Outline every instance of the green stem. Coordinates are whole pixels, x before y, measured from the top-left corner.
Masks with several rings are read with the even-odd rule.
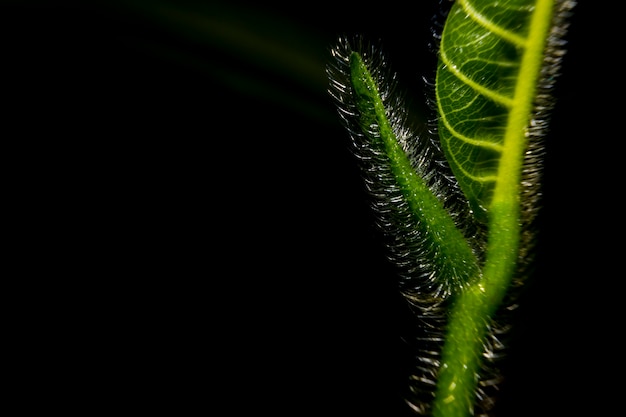
[[[514,273],[518,255],[520,236],[520,186],[523,155],[527,145],[526,133],[532,112],[533,101],[554,4],[554,0],[537,0],[528,36],[524,45],[524,52],[504,138],[504,143],[493,196],[489,209],[489,232],[486,258],[481,279],[465,289],[456,299],[450,315],[446,340],[442,353],[442,359],[433,411],[434,417],[464,417],[473,415],[476,387],[488,326],[494,313],[499,306],[509,286]]]
[[[439,374],[438,385],[433,411],[434,417],[464,417],[473,415],[476,387],[480,372],[480,366],[485,344],[485,339],[492,316],[500,304],[508,288],[513,275],[517,257],[520,232],[519,220],[519,204],[508,207],[492,208],[492,231],[488,245],[488,255],[481,280],[465,289],[456,299],[450,315],[446,341],[442,353],[442,363]]]

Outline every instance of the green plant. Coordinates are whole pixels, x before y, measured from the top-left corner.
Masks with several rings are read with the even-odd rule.
[[[394,78],[379,50],[360,36],[341,39],[333,50],[335,61],[328,68],[331,95],[336,99],[340,115],[350,134],[379,225],[387,241],[389,258],[397,266],[401,292],[415,313],[419,328],[417,363],[411,381],[412,396],[406,400],[417,413],[445,417],[459,417],[490,412],[494,402],[493,390],[502,379],[497,365],[505,347],[500,337],[507,325],[506,313],[516,304],[516,288],[522,286],[532,265],[535,221],[540,205],[543,138],[548,130],[549,117],[554,101],[550,92],[560,70],[568,17],[576,2],[565,0],[457,0],[450,8],[440,35],[433,105],[436,116],[429,136],[414,133]]]

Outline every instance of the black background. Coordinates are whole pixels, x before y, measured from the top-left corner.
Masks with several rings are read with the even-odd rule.
[[[429,50],[431,20],[439,8],[437,2],[399,3],[371,10],[358,2],[260,5],[213,2],[14,2],[1,6],[5,140],[16,147],[12,178],[23,182],[17,202],[40,266],[57,280],[41,285],[60,295],[51,312],[63,319],[42,320],[42,339],[78,367],[61,367],[47,377],[53,385],[60,374],[75,376],[67,395],[56,396],[51,406],[86,411],[129,409],[224,415],[263,413],[278,415],[316,414],[410,416],[400,398],[409,355],[399,339],[406,312],[395,290],[393,271],[388,265],[344,131],[326,90],[325,66],[330,60],[329,49],[340,34],[362,33],[373,40],[380,40],[418,118],[428,118],[422,76],[431,77],[436,58]],[[610,343],[604,324],[610,319],[608,242],[616,215],[612,194],[604,191],[610,158],[599,144],[602,118],[590,79],[597,75],[598,24],[590,5],[582,2],[575,9],[546,151],[544,202],[539,232],[537,268],[522,299],[498,416],[589,415],[609,403],[607,382],[600,377]]]

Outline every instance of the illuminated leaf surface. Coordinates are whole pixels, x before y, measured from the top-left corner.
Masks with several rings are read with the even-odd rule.
[[[460,184],[477,215],[483,217],[489,209],[497,183],[505,176],[518,176],[517,165],[503,165],[503,156],[508,153],[512,159],[522,161],[526,141],[525,130],[530,119],[539,67],[542,60],[546,34],[552,11],[552,1],[516,0],[503,3],[481,0],[460,0],[452,8],[442,37],[436,90],[439,110],[439,126],[442,145]]]

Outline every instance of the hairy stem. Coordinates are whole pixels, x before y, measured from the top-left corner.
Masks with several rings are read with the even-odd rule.
[[[455,301],[448,326],[447,337],[442,354],[442,361],[433,411],[434,417],[465,417],[473,414],[476,388],[487,329],[494,313],[502,301],[514,274],[518,255],[521,229],[520,220],[520,180],[523,160],[522,156],[527,146],[527,131],[530,121],[535,93],[554,4],[553,0],[537,0],[528,35],[523,45],[524,51],[506,128],[494,192],[489,209],[489,229],[486,258],[481,279],[462,292]]]

